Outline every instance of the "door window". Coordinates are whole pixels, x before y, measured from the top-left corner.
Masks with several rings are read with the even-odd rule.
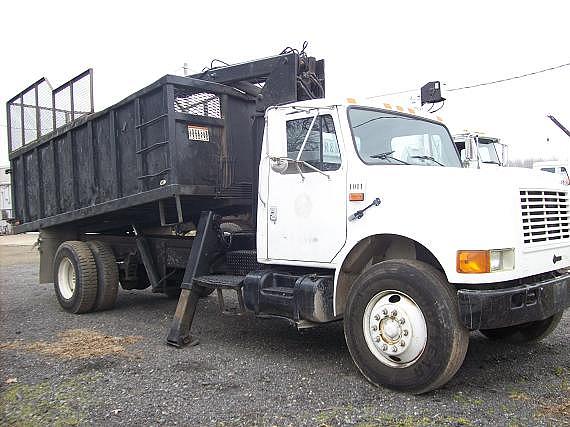
[[[300,151],[302,150],[299,160],[305,161],[320,170],[325,171],[334,171],[339,169],[341,164],[341,157],[338,143],[333,120],[331,115],[321,115],[316,118],[310,117],[287,121],[286,127],[287,139],[287,157],[293,159],[297,159]],[[309,172],[312,170],[308,168],[302,172]],[[306,144],[303,146],[306,137]]]

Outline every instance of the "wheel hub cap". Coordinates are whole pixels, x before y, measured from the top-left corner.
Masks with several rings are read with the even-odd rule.
[[[414,363],[423,352],[427,341],[427,326],[422,311],[412,298],[399,291],[392,290],[380,292],[371,299],[365,310],[363,321],[364,335],[370,351],[383,363],[392,367],[405,367]]]
[[[402,330],[399,323],[396,320],[388,318],[389,319],[382,319],[379,326],[380,331],[382,340],[390,344],[398,342],[402,334]]]

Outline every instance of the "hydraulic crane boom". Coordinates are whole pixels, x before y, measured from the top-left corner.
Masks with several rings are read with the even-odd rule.
[[[559,122],[555,117],[551,115],[547,115],[548,118],[558,127],[568,136],[570,137],[570,131]]]

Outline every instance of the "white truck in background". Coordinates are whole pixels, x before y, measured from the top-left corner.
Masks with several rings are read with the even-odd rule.
[[[453,140],[460,154],[462,161],[465,167],[480,169],[482,168],[506,166],[508,162],[508,146],[500,142],[499,138],[486,136],[476,133],[467,132],[453,135]]]
[[[11,226],[8,221],[11,219],[12,215],[11,192],[11,185],[10,176],[7,172],[10,168],[7,166],[0,166],[0,235],[5,234],[9,234],[11,231]]]
[[[533,163],[533,169],[555,174],[559,176],[562,184],[565,185],[570,185],[570,178],[568,174],[567,162],[556,160],[552,160],[550,161],[539,161]]]

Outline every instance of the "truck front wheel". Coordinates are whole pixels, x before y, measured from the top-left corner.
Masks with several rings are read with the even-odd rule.
[[[59,246],[54,259],[54,286],[57,299],[59,303],[66,311],[77,314],[88,312],[92,310],[96,302],[98,282],[97,277],[97,269],[93,255],[89,247],[85,242],[77,241],[66,241]]]
[[[452,288],[441,273],[431,266],[415,260],[389,260],[374,265],[360,275],[351,288],[348,298],[344,321],[345,336],[350,353],[359,370],[374,385],[420,394],[438,388],[451,379],[463,362],[468,347],[469,333],[459,320],[456,297]]]
[[[557,326],[561,319],[563,312],[560,312],[546,319],[503,328],[480,330],[483,335],[492,340],[502,340],[510,343],[519,344],[538,341],[546,337],[552,333]]]

